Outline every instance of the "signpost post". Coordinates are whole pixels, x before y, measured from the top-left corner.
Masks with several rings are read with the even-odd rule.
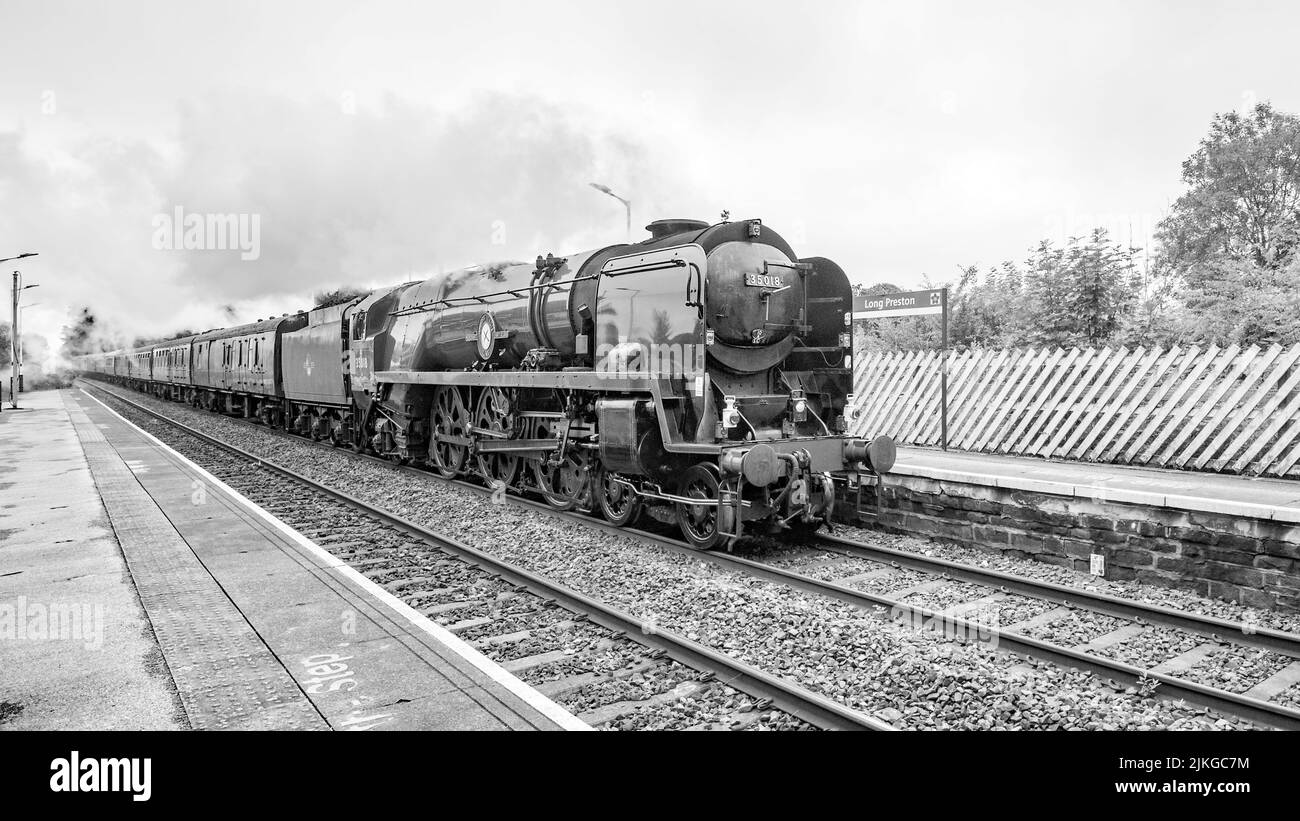
[[[852,320],[871,320],[910,316],[941,315],[941,435],[942,447],[946,451],[948,447],[947,400],[948,288],[916,291],[854,296]]]

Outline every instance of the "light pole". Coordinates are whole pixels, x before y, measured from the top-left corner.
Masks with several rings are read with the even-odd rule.
[[[626,232],[627,242],[631,244],[631,204],[630,200],[625,199],[616,194],[606,185],[592,182],[588,184],[595,189],[614,198],[623,204],[626,210]]]
[[[9,326],[9,408],[18,409],[18,391],[22,391],[22,378],[18,371],[22,369],[22,329],[18,325],[18,295],[30,288],[39,287],[34,284],[22,284],[22,274],[18,272],[13,272],[13,321]],[[22,256],[37,256],[32,253]]]
[[[11,367],[10,390],[11,408],[17,409],[16,393],[21,389],[18,376],[21,365],[21,349],[18,304],[21,291],[30,288],[37,287],[37,285],[20,286],[21,274],[16,269],[13,273],[12,300],[11,345]],[[24,253],[15,257],[0,259],[0,262],[4,262],[37,256],[37,253]]]
[[[11,406],[17,408],[13,384],[16,378],[17,392],[23,392],[22,358],[23,350],[21,343],[20,320],[21,316],[18,302],[21,291],[32,288],[39,287],[37,283],[20,287],[21,275],[19,271],[14,271],[14,294],[13,321],[11,329],[11,339],[13,346],[13,352],[11,360]]]
[[[634,317],[635,299],[642,289],[627,288],[625,287],[616,287],[614,290],[624,291],[629,292],[629,316],[628,320],[629,336],[629,341],[632,341],[631,334],[634,333]]]

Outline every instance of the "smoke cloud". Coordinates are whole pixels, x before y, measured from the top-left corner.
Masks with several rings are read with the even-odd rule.
[[[594,180],[635,196],[637,224],[659,217],[658,203],[681,201],[683,188],[651,150],[634,139],[590,124],[594,117],[529,96],[485,94],[450,112],[392,97],[375,108],[361,110],[348,99],[301,101],[260,94],[227,92],[189,100],[180,107],[175,135],[155,141],[92,135],[59,150],[38,149],[21,133],[0,134],[0,232],[42,255],[24,268],[30,281],[41,282],[43,302],[92,308],[105,344],[187,328],[213,328],[311,306],[310,294],[342,285],[379,286],[480,262],[568,252],[624,240],[622,206],[587,186]],[[233,217],[257,223],[257,258],[245,259],[232,235],[224,248],[176,248],[159,242],[160,222],[167,224],[179,210],[185,215]],[[29,314],[24,330],[55,337],[72,315],[38,328]]]

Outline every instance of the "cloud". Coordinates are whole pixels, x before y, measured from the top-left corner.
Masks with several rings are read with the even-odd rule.
[[[570,237],[582,238],[587,226],[609,224],[609,205],[585,185],[597,173],[628,180],[646,160],[643,152],[628,140],[592,133],[572,113],[534,98],[497,94],[480,96],[461,111],[445,112],[389,97],[379,110],[350,112],[346,101],[295,102],[269,97],[223,94],[186,106],[178,135],[183,159],[164,189],[170,203],[191,212],[260,214],[262,252],[256,261],[234,264],[226,252],[187,253],[181,275],[189,283],[220,277],[223,299],[300,293],[331,284],[356,281],[389,282],[422,272],[465,265],[504,255],[529,258],[539,250],[570,251],[557,245]]]
[[[229,305],[241,322],[302,307],[312,292],[343,284],[382,285],[494,259],[530,259],[540,252],[570,252],[623,240],[621,207],[587,186],[594,179],[636,194],[639,214],[653,213],[655,203],[680,197],[681,185],[665,169],[671,167],[633,137],[591,126],[581,112],[534,97],[499,93],[481,94],[457,110],[443,110],[391,96],[372,108],[359,109],[347,99],[303,101],[254,92],[220,92],[189,100],[181,106],[174,135],[146,140],[84,134],[66,145],[40,145],[22,132],[0,133],[0,235],[42,255],[25,270],[42,285],[44,301],[93,308],[102,325],[129,337],[230,324]],[[259,218],[259,255],[242,261],[239,250],[171,250],[155,248],[159,214],[170,218],[178,206],[186,214],[243,214]]]

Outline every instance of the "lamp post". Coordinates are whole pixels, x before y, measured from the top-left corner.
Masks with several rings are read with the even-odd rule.
[[[614,290],[624,291],[629,292],[629,315],[628,319],[629,337],[629,341],[633,341],[630,336],[634,331],[634,317],[635,299],[641,291],[641,289],[628,288],[624,287],[616,287]]]
[[[19,371],[21,366],[21,351],[18,304],[21,291],[38,286],[34,284],[25,286],[20,285],[21,275],[16,269],[13,273],[12,298],[11,348],[11,365],[10,394],[11,408],[17,409],[16,393],[21,390]],[[0,259],[0,263],[37,256],[37,253],[23,253],[15,257]]]
[[[630,200],[625,199],[616,194],[607,186],[599,183],[592,182],[588,184],[595,189],[614,198],[623,204],[626,210],[626,235],[627,241],[630,245],[631,239],[631,204]]]
[[[36,256],[36,253],[23,253],[14,257],[0,259],[0,263]],[[16,401],[13,394],[14,382],[11,376],[11,402],[16,409]],[[16,329],[11,326],[11,343],[16,339]],[[16,326],[17,302],[16,291],[15,290],[14,313]],[[11,373],[16,369],[16,365],[11,356]],[[0,397],[0,409],[2,409],[2,397]],[[14,349],[11,344],[11,354]]]

